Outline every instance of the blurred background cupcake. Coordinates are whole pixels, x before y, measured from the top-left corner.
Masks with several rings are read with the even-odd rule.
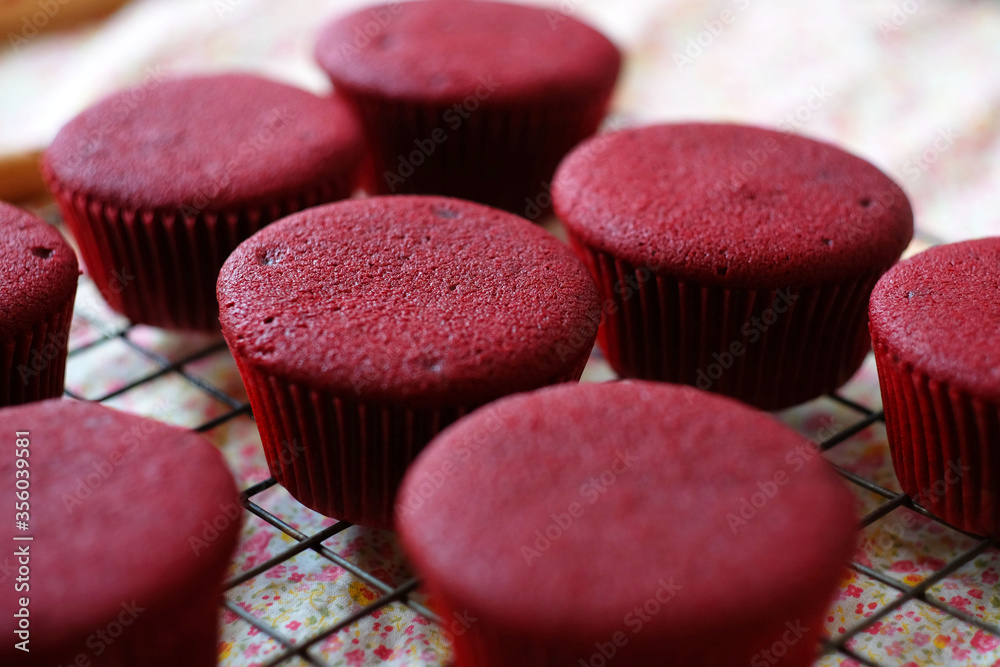
[[[62,129],[46,152],[41,171],[79,245],[90,275],[109,304],[134,322],[172,329],[218,331],[215,285],[221,263],[240,242],[276,219],[303,208],[347,197],[355,188],[364,151],[358,123],[344,103],[255,76],[240,74],[158,80],[111,96],[77,116]]]
[[[416,193],[448,195],[484,203],[523,215],[547,192],[553,171],[561,157],[598,127],[605,114],[620,69],[621,57],[615,46],[598,31],[563,13],[505,3],[429,0],[411,3],[396,2],[364,9],[335,20],[320,33],[315,56],[338,90],[359,110],[373,158],[365,188],[380,194]]]

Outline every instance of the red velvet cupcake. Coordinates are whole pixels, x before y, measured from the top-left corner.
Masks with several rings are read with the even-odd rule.
[[[895,471],[902,489],[916,502],[953,525],[972,533],[1000,537],[1000,460],[996,451],[1000,441],[1000,295],[1000,238],[988,238],[932,248],[895,266],[876,285],[870,303],[870,328],[880,380],[889,442]]]
[[[597,280],[604,305],[604,321],[599,340],[612,367],[622,376],[688,384],[730,396],[765,409],[782,409],[835,390],[853,375],[871,347],[866,328],[867,302],[875,282],[900,256],[912,237],[912,212],[904,192],[874,166],[831,145],[796,136],[752,127],[720,124],[678,124],[632,129],[596,138],[579,146],[560,166],[552,188],[556,211],[568,229],[570,240]]]
[[[0,664],[33,667],[63,665],[177,667],[210,667],[216,665],[218,616],[222,580],[237,540],[241,518],[237,489],[221,456],[209,442],[191,432],[90,403],[54,400],[0,410],[0,420],[9,434],[10,452],[0,460],[0,475],[9,482],[0,487],[0,501],[12,513],[4,531],[10,561],[26,566],[19,586],[9,577],[2,598]]]
[[[253,76],[232,74],[157,82],[112,96],[82,113],[61,130],[43,159],[43,173],[78,244],[89,272],[108,303],[134,322],[175,329],[218,330],[214,289],[219,269],[229,253],[243,240],[275,219],[304,208],[346,197],[353,192],[364,153],[360,125],[342,102]]]
[[[547,232],[518,217],[474,203],[438,197],[400,196],[342,202],[299,213],[266,228],[239,246],[222,269],[218,289],[222,328],[246,386],[272,474],[303,504],[326,515],[377,527],[391,527],[393,500],[407,465],[438,431],[468,411],[506,394],[579,379],[594,343],[599,315],[596,286],[570,250]]]
[[[472,619],[453,637],[456,667],[583,665],[619,664],[634,667],[741,667],[760,664],[794,667],[812,665],[827,608],[854,547],[855,525],[850,492],[805,439],[770,417],[734,401],[688,388],[644,382],[616,382],[557,387],[502,399],[467,416],[438,436],[410,469],[399,494],[397,523],[404,549],[447,619]]]
[[[54,227],[30,213],[0,201],[0,407],[62,396],[69,334],[79,272],[78,262],[74,252]]]
[[[361,114],[374,161],[366,188],[381,194],[417,193],[446,195],[474,200],[534,218],[550,206],[549,183],[559,161],[573,146],[596,130],[605,113],[620,68],[621,54],[607,38],[579,21],[554,11],[497,2],[468,2],[460,0],[428,0],[421,2],[390,3],[361,10],[334,21],[320,35],[315,56],[340,93],[348,97]]]

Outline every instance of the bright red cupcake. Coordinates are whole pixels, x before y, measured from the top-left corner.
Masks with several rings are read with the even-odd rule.
[[[56,229],[36,216],[0,201],[0,407],[62,396],[69,335],[79,273],[77,256]]]
[[[590,269],[601,289],[605,320],[599,340],[612,367],[622,376],[682,383],[734,397],[763,409],[781,409],[837,389],[856,372],[871,346],[866,327],[868,297],[877,279],[898,260],[913,235],[912,211],[903,190],[874,166],[833,146],[801,137],[747,126],[719,124],[677,124],[631,129],[595,138],[575,149],[559,168],[553,188],[556,212],[565,224],[574,247]]]
[[[599,317],[596,287],[583,266],[563,243],[524,219],[471,202],[438,197],[399,196],[340,202],[299,213],[268,227],[241,244],[222,268],[218,289],[222,328],[246,386],[272,474],[303,504],[329,516],[373,526],[391,527],[393,499],[406,467],[436,433],[466,412],[504,395],[579,378],[590,356]]]
[[[995,537],[1000,536],[1000,461],[997,454],[1000,436],[1000,238],[987,238],[931,248],[897,265],[878,282],[870,300],[870,328],[878,370],[894,468],[902,489],[915,501],[946,521],[966,531]]]

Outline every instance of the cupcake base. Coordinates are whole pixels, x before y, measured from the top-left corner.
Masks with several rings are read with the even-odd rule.
[[[882,272],[873,273],[853,282],[836,285],[755,290],[679,281],[658,272],[659,267],[637,267],[591,247],[570,235],[571,243],[596,280],[601,294],[604,316],[597,340],[614,370],[623,377],[685,384],[729,396],[765,410],[778,410],[810,400],[839,388],[858,370],[871,346],[866,326],[868,297]]]
[[[202,331],[219,331],[216,283],[221,266],[239,243],[275,220],[308,207],[349,197],[357,183],[354,176],[347,176],[294,196],[237,210],[211,211],[180,208],[174,211],[123,209],[77,192],[66,191],[48,174],[47,179],[64,218],[77,241],[89,273],[108,304],[133,322],[171,329]]]
[[[607,110],[608,98],[595,103],[570,102],[546,108],[487,107],[488,91],[481,96],[471,96],[456,105],[416,104],[390,101],[359,95],[349,96],[365,126],[372,157],[363,181],[367,190],[375,194],[436,194],[477,201],[536,221],[551,210],[550,181],[561,159],[579,142],[595,132]],[[489,84],[480,88],[489,91]]]
[[[236,361],[250,401],[271,475],[302,504],[324,515],[375,528],[393,529],[396,494],[408,467],[428,443],[443,429],[477,406],[415,407],[371,404],[357,398],[346,398],[292,383],[253,368],[237,357]],[[568,375],[553,382],[579,381],[587,358]]]
[[[47,318],[38,323],[30,330],[13,337],[0,340],[0,378],[6,378],[0,384],[0,407],[22,404],[61,396],[63,391],[68,342],[75,295]]]
[[[884,343],[876,342],[874,348],[894,469],[901,487],[915,502],[949,523],[965,531],[991,537],[1000,537],[1000,455],[996,450],[1000,437],[1000,406],[976,398],[922,374],[894,355]]]
[[[674,644],[667,649],[653,638],[645,639],[624,625],[586,641],[566,639],[560,642],[550,637],[533,641],[520,632],[508,632],[485,619],[480,623],[474,612],[446,609],[443,615],[447,636],[451,641],[456,667],[504,667],[514,664],[530,667],[564,667],[570,665],[609,665],[619,662],[634,667],[744,667],[748,665],[777,665],[781,667],[808,667],[814,664],[822,634],[825,607],[816,610],[813,618],[785,621],[775,629],[761,629],[763,634],[750,637],[727,636],[726,642],[713,642],[713,636],[691,637],[686,646]],[[463,621],[475,617],[476,622]]]

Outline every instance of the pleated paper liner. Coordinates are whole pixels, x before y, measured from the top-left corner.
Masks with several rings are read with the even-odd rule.
[[[103,667],[128,667],[139,665],[146,667],[215,667],[218,659],[218,606],[223,592],[222,583],[239,530],[237,522],[225,535],[219,535],[214,539],[224,539],[231,543],[224,557],[183,580],[174,582],[173,593],[165,597],[145,597],[140,593],[136,598],[123,600],[121,608],[114,612],[114,619],[106,629],[104,637],[114,639],[97,642],[98,637],[91,635],[92,644],[86,644],[76,636],[62,646],[46,643],[37,648],[32,643],[32,655],[40,655],[35,663],[56,665],[97,664]],[[99,644],[102,648],[99,660],[80,662],[79,655]]]
[[[535,220],[551,210],[550,181],[558,163],[576,144],[596,131],[606,111],[608,99],[587,103],[567,103],[536,108],[478,106],[478,100],[464,108],[459,105],[416,104],[383,100],[367,96],[351,96],[364,125],[372,159],[364,179],[366,189],[379,194],[437,194],[476,201]]]
[[[783,667],[810,667],[815,661],[830,600],[823,599],[793,617],[796,621],[769,619],[771,627],[760,626],[740,637],[726,631],[724,643],[710,641],[721,629],[706,627],[703,637],[689,637],[690,641],[680,644],[649,636],[656,631],[644,625],[639,631],[623,623],[587,640],[571,639],[563,635],[535,638],[501,627],[471,610],[450,608],[430,581],[426,585],[435,608],[440,608],[446,638],[450,640],[456,663],[488,667],[506,667],[510,665],[529,665],[533,667],[564,667],[568,665],[614,665],[619,663],[633,667],[742,667],[759,664],[774,664]],[[656,616],[647,612],[647,619]]]
[[[356,184],[356,176],[351,174],[279,200],[216,211],[179,207],[175,210],[134,210],[116,207],[82,193],[65,190],[47,174],[47,180],[64,218],[78,243],[86,266],[101,294],[111,307],[134,322],[170,329],[212,331],[219,330],[216,284],[221,266],[238,244],[271,222],[305,208],[349,197]]]
[[[407,468],[427,444],[443,429],[478,406],[417,407],[372,404],[355,397],[347,398],[293,383],[254,368],[234,352],[260,434],[271,474],[302,504],[324,515],[371,527],[392,528],[396,494]],[[552,383],[578,381],[588,358],[589,346],[581,361]]]
[[[603,307],[603,321],[598,339],[612,368],[621,376],[684,384],[726,395],[763,409],[776,410],[795,405],[832,391],[844,384],[860,367],[870,347],[866,323],[869,295],[881,272],[876,272],[844,284],[759,290],[705,285],[690,281],[679,281],[650,269],[635,266],[586,245],[571,235],[571,243],[598,283]]]
[[[884,406],[889,443],[895,472],[901,487],[913,500],[950,524],[972,533],[994,537],[1000,535],[1000,407],[927,376],[893,354],[884,343],[876,340],[874,348]]]
[[[123,612],[115,622],[124,625],[121,620],[129,621],[119,639],[106,645],[99,664],[123,667],[138,665],[153,667],[174,667],[180,665],[191,667],[214,667],[218,660],[218,607],[222,594],[221,579],[224,573],[217,573],[214,581],[177,582],[178,587],[184,587],[185,593],[169,604],[160,603],[153,605],[140,599],[124,601]],[[53,664],[73,664],[81,650],[81,645],[70,646],[64,661]]]
[[[75,295],[60,306],[47,318],[37,323],[29,330],[5,339],[0,339],[0,378],[6,378],[0,385],[0,407],[59,397],[63,392],[69,334]]]

